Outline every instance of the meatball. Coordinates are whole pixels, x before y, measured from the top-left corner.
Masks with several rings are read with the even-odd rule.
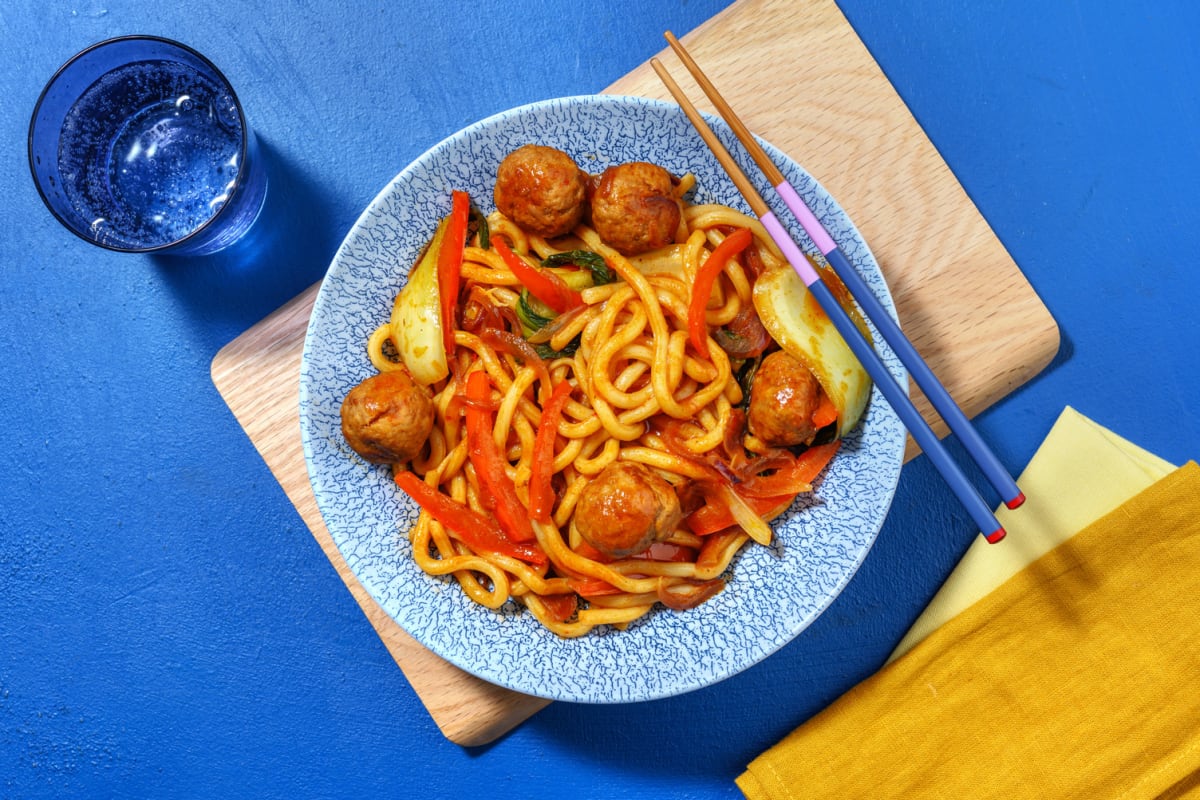
[[[575,512],[575,524],[582,537],[597,550],[615,558],[619,558],[642,552],[652,544],[669,538],[683,518],[680,503],[672,485],[646,467],[638,463],[617,461],[610,464],[582,492]]]
[[[352,448],[366,460],[376,463],[400,463],[408,461],[418,455],[429,436],[434,423],[435,406],[427,390],[415,382],[406,369],[376,374],[351,389],[341,405],[341,424],[343,435]]]
[[[624,255],[634,255],[668,245],[673,242],[681,220],[681,210],[679,202],[673,193],[673,182],[670,174],[663,168],[646,162],[635,162],[607,168],[601,175],[591,198],[591,217],[594,228],[604,241]]]
[[[510,153],[500,164],[494,189],[494,199],[497,209],[524,230],[548,238],[564,235],[572,230],[583,218],[588,178],[567,153],[554,148],[532,144],[527,144]]]
[[[823,390],[813,373],[799,360],[785,351],[779,350],[767,355],[753,377],[747,420],[749,431],[768,445],[782,447],[811,444],[817,432],[812,417],[820,403]]]

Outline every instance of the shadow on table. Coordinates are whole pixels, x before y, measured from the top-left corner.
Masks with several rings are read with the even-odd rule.
[[[753,759],[882,665],[899,638],[863,619],[874,616],[872,592],[857,592],[853,580],[844,593],[795,640],[757,665],[714,685],[678,696],[646,702],[602,704],[552,702],[496,741],[463,750],[475,758],[515,737],[539,742],[538,748],[559,748],[575,761],[589,761],[658,776],[670,782],[674,791],[687,794],[683,786],[689,779],[700,783],[727,782],[733,790],[733,781]]]
[[[597,705],[554,702],[524,723],[572,752],[572,758],[590,760],[644,773],[693,778],[699,782],[732,781],[758,755],[876,669],[887,653],[865,646],[857,653],[845,653],[844,620],[838,623],[836,610],[830,618],[818,621],[798,639],[763,662],[716,685],[673,698],[631,704]],[[563,731],[573,731],[572,738],[566,738]]]
[[[324,193],[299,170],[286,163],[269,143],[260,139],[260,148],[267,167],[268,187],[264,208],[251,231],[241,240],[226,249],[207,256],[154,256],[155,263],[180,297],[185,299],[196,318],[229,326],[236,333],[246,329],[323,277],[341,236],[331,225],[333,216]]]

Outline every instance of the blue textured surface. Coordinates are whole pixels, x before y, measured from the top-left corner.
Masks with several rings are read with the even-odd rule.
[[[535,100],[598,91],[662,48],[661,31],[688,32],[728,4],[722,0],[671,0],[597,5],[585,14],[572,2],[484,0],[462,4],[115,0],[9,0],[0,11],[3,220],[0,331],[5,387],[0,399],[0,511],[0,797],[127,796],[138,797],[523,796],[550,785],[560,797],[739,797],[732,780],[749,760],[878,666],[976,534],[924,457],[904,467],[893,507],[872,552],[844,593],[806,633],[760,664],[713,687],[666,700],[602,706],[554,703],[491,747],[466,750],[445,741],[210,382],[208,364],[221,347],[319,278],[346,232],[386,180],[433,143],[479,118]],[[1048,370],[979,417],[979,427],[1011,470],[1020,471],[1066,403],[1175,463],[1198,456],[1200,360],[1196,343],[1200,97],[1200,7],[1190,1],[972,4],[843,0],[840,6],[1062,327],[1063,348]],[[71,54],[95,40],[137,31],[179,38],[213,58],[234,82],[272,162],[272,236],[241,252],[199,262],[101,254],[58,226],[38,201],[23,156],[28,115],[45,79]]]

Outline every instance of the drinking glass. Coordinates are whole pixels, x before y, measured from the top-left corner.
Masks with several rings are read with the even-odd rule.
[[[261,211],[266,195],[266,172],[237,95],[216,65],[190,47],[161,37],[140,35],[115,38],[95,44],[71,58],[51,78],[35,106],[27,138],[32,176],[47,207],[67,228],[89,242],[114,251],[198,255],[213,253],[235,242],[250,229]]]

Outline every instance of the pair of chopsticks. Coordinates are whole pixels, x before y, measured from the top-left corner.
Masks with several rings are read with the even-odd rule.
[[[934,374],[828,233],[675,36],[667,31],[666,40],[721,115],[789,209],[938,412],[1010,509],[1023,504],[1024,495]],[[952,458],[866,339],[735,161],[657,58],[652,58],[651,65],[803,281],[913,437],[933,463],[990,544],[1004,539],[1005,531],[989,507]]]

